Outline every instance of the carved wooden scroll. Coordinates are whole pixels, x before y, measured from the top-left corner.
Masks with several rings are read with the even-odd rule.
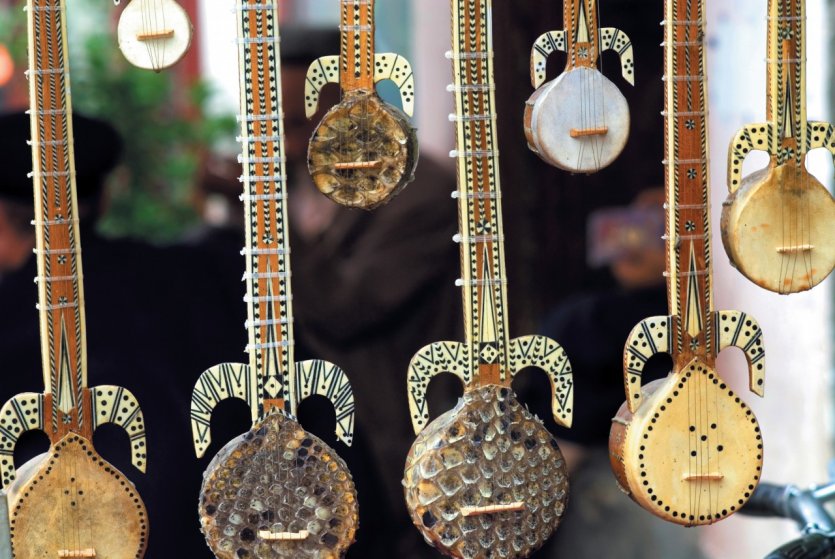
[[[345,463],[323,441],[305,431],[294,418],[300,401],[315,394],[327,397],[336,407],[336,433],[349,446],[353,440],[354,404],[351,386],[344,372],[334,365],[320,360],[296,362],[294,358],[293,320],[286,198],[287,194],[281,94],[278,0],[246,0],[236,5],[241,93],[241,134],[243,173],[246,245],[242,252],[246,260],[248,364],[222,364],[203,372],[193,392],[191,411],[195,450],[201,457],[210,445],[210,416],[218,401],[239,397],[251,407],[253,429],[228,443],[213,460],[205,473],[200,502],[201,525],[214,554],[221,559],[263,556],[294,558],[305,556],[341,557],[353,541],[359,519],[355,488]]]
[[[496,129],[491,13],[490,0],[453,0],[453,49],[448,55],[453,65],[454,82],[449,88],[455,96],[456,149],[451,154],[458,162],[458,189],[454,196],[458,201],[461,230],[455,238],[461,248],[463,278],[458,282],[463,294],[466,342],[437,342],[420,350],[411,361],[408,378],[410,412],[417,437],[408,457],[404,483],[407,502],[415,525],[437,549],[450,557],[528,556],[554,532],[561,518],[567,498],[568,484],[564,461],[553,436],[518,401],[510,388],[514,374],[530,365],[543,369],[552,381],[554,418],[562,425],[571,425],[573,386],[570,362],[559,343],[539,335],[510,339],[508,332],[506,276]],[[465,386],[465,394],[457,406],[430,423],[425,390],[433,377],[443,372],[454,373]],[[526,526],[525,535],[511,538],[499,536],[514,532],[514,526]]]
[[[527,102],[525,113],[525,131],[529,147],[549,164],[571,172],[593,173],[607,166],[616,159],[626,145],[630,126],[630,117],[627,102],[616,86],[598,70],[599,54],[608,50],[614,50],[620,57],[622,75],[627,82],[634,85],[634,61],[631,41],[625,33],[615,28],[598,28],[598,2],[594,0],[564,0],[564,29],[543,34],[536,41],[531,52],[531,80],[536,91]],[[556,79],[545,84],[547,59],[557,50],[568,54],[565,71]]]
[[[309,119],[318,111],[320,91],[327,83],[339,83],[344,99],[326,114],[314,133],[309,146],[309,168],[315,184],[320,191],[339,204],[370,210],[386,203],[412,180],[418,157],[418,144],[416,134],[406,115],[412,116],[414,105],[414,78],[410,64],[405,58],[393,53],[376,54],[374,48],[374,0],[341,0],[341,55],[319,58],[309,67],[305,89],[306,111]],[[403,111],[384,103],[376,94],[375,83],[389,79],[399,87]]]
[[[133,395],[123,387],[107,386],[88,388],[83,283],[77,207],[65,7],[63,0],[29,0],[27,5],[29,34],[29,78],[35,214],[38,298],[44,392],[18,394],[0,408],[0,473],[8,501],[8,524],[13,555],[17,559],[70,556],[77,549],[93,550],[98,556],[119,559],[138,559],[144,555],[148,540],[148,520],[145,508],[132,483],[97,454],[90,440],[98,425],[113,422],[126,430],[130,438],[133,464],[143,472],[147,463],[143,415]],[[51,443],[49,451],[15,471],[13,455],[18,438],[29,430],[44,430]]]
[[[746,277],[761,287],[782,294],[790,294],[810,289],[825,279],[835,265],[835,202],[827,189],[806,170],[805,159],[811,149],[824,148],[835,154],[835,129],[830,123],[807,121],[806,102],[806,50],[805,46],[806,16],[804,0],[769,0],[767,122],[748,125],[739,131],[731,143],[728,158],[728,184],[730,193],[722,214],[722,238],[731,263]],[[743,178],[742,169],[745,158],[752,151],[766,151],[771,157],[768,167]]]
[[[611,463],[622,489],[647,510],[666,520],[688,526],[710,524],[732,515],[746,502],[759,480],[763,456],[761,432],[752,410],[725,384],[716,369],[716,356],[725,347],[736,346],[744,351],[749,363],[750,389],[762,396],[764,380],[764,353],[761,329],[752,317],[736,311],[714,311],[709,218],[707,100],[703,1],[666,0],[664,29],[666,142],[665,155],[667,195],[667,279],[670,315],[648,318],[635,327],[626,344],[624,355],[624,380],[627,400],[613,420],[610,438]],[[643,368],[649,358],[660,352],[672,354],[675,368],[667,378],[641,386]]]

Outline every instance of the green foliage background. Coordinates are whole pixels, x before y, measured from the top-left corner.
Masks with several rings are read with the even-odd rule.
[[[121,55],[112,26],[113,5],[106,0],[67,0],[71,70],[71,87],[74,110],[106,120],[118,128],[124,139],[125,147],[121,166],[108,182],[107,211],[99,225],[101,232],[113,236],[133,236],[156,242],[167,242],[175,239],[199,221],[194,202],[201,157],[213,144],[234,136],[235,125],[234,116],[210,117],[204,112],[211,92],[205,83],[181,84],[172,71],[156,73],[132,67]],[[26,17],[20,5],[0,7],[0,36],[10,49],[20,73],[27,67],[26,41]]]

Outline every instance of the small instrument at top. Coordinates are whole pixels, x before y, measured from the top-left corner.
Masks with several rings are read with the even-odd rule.
[[[719,351],[732,346],[742,349],[749,363],[750,390],[761,396],[764,388],[765,358],[761,329],[753,318],[739,311],[713,311],[708,159],[707,106],[704,0],[666,0],[664,25],[666,154],[667,276],[670,315],[645,319],[629,334],[624,353],[624,381],[627,400],[613,420],[609,444],[612,466],[621,488],[646,510],[668,521],[687,526],[713,524],[742,508],[760,479],[764,450],[759,425],[751,409],[726,385],[715,366]],[[642,386],[641,377],[646,362],[657,353],[671,354],[674,368],[667,377]]]
[[[835,266],[835,202],[829,192],[805,167],[806,156],[811,149],[824,148],[835,154],[835,127],[825,122],[807,121],[805,84],[806,80],[806,56],[805,39],[806,23],[805,0],[769,0],[767,122],[748,125],[738,132],[729,147],[728,182],[730,194],[723,208],[721,227],[722,237],[730,262],[746,277],[763,288],[782,294],[790,294],[810,289],[825,279]],[[743,163],[747,155],[756,149],[770,154],[769,166],[742,179]]]
[[[228,398],[242,398],[251,408],[253,429],[228,443],[211,462],[204,475],[199,505],[202,530],[213,553],[220,559],[257,558],[341,558],[354,540],[359,518],[355,487],[344,461],[320,439],[306,432],[294,417],[299,403],[308,396],[321,395],[331,400],[336,408],[337,436],[349,446],[353,440],[354,402],[350,384],[342,369],[320,360],[294,361],[293,319],[287,217],[279,39],[279,0],[242,0],[237,5],[238,48],[241,90],[241,136],[244,192],[242,196],[246,220],[245,271],[249,365],[225,363],[204,371],[195,387],[190,405],[196,455],[203,456],[211,441],[210,416],[217,403]]]
[[[410,64],[405,58],[393,53],[374,54],[374,0],[341,0],[341,54],[319,58],[309,67],[305,89],[306,112],[309,119],[318,111],[320,91],[327,83],[340,83],[343,99],[324,116],[311,138],[308,155],[309,170],[318,189],[334,201],[344,206],[370,210],[386,203],[413,179],[418,157],[417,136],[406,115],[412,116],[414,107],[414,78]],[[401,96],[403,111],[385,103],[376,93],[375,83],[390,79],[398,86]]]
[[[126,59],[133,65],[143,69],[149,69],[158,72],[179,62],[190,47],[193,34],[192,24],[185,10],[174,0],[131,0],[120,15],[117,30],[119,47]]]
[[[625,98],[615,85],[598,70],[599,55],[609,49],[619,53],[623,78],[634,86],[634,66],[632,45],[628,35],[615,28],[598,28],[597,0],[564,0],[564,30],[546,33],[539,37],[532,48],[531,63],[532,85],[537,89],[527,102],[525,112],[525,131],[529,147],[546,162],[563,170],[579,173],[594,173],[611,164],[623,150],[627,141],[630,125],[629,109]],[[556,79],[545,83],[547,58],[557,50],[568,54],[566,70]]]
[[[65,29],[66,16],[64,0],[28,0],[30,113],[35,212],[38,300],[44,393],[26,393],[15,396],[0,409],[0,472],[3,488],[7,491],[12,552],[15,559],[35,559],[63,557],[97,557],[115,559],[138,559],[144,557],[149,535],[147,511],[132,482],[97,454],[92,442],[93,433],[101,424],[112,423],[123,427],[130,437],[133,465],[144,472],[147,459],[143,414],[132,393],[118,386],[87,387],[87,357],[82,271],[74,161],[72,107],[69,82],[69,60]],[[13,455],[18,438],[29,430],[43,430],[49,437],[50,449],[15,471]]]
[[[408,455],[404,481],[405,495],[412,519],[427,541],[445,555],[458,558],[527,557],[548,539],[560,522],[568,497],[567,469],[555,439],[515,396],[510,386],[515,374],[528,367],[539,367],[548,374],[553,390],[552,408],[555,421],[569,427],[572,418],[573,382],[570,363],[560,344],[541,335],[509,339],[505,264],[493,71],[491,0],[452,0],[453,49],[448,55],[453,64],[456,113],[450,117],[456,124],[456,149],[450,155],[458,160],[458,190],[452,195],[458,201],[461,230],[455,237],[461,248],[463,278],[457,283],[462,287],[466,342],[436,342],[421,349],[411,360],[408,376],[409,407],[417,437]],[[456,375],[466,387],[463,397],[455,407],[430,423],[425,391],[433,377],[445,371]]]

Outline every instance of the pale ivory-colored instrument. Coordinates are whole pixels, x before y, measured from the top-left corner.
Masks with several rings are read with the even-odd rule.
[[[418,157],[417,136],[406,115],[412,116],[414,107],[414,78],[410,64],[405,58],[393,53],[374,54],[374,0],[341,0],[341,55],[318,58],[309,68],[305,88],[306,113],[309,119],[317,112],[321,88],[330,83],[340,83],[343,99],[324,116],[311,138],[308,155],[309,169],[315,184],[322,193],[341,205],[370,210],[388,202],[413,179]],[[376,93],[375,84],[385,80],[392,80],[399,88],[403,111],[384,102]]]
[[[805,83],[806,79],[805,0],[769,0],[767,122],[745,126],[731,142],[729,153],[728,182],[730,194],[723,209],[721,228],[723,242],[731,263],[746,277],[761,287],[782,294],[790,294],[810,289],[825,279],[835,265],[835,202],[829,192],[805,167],[806,154],[812,149],[824,148],[835,154],[835,127],[826,122],[807,121]],[[770,154],[769,166],[742,179],[743,161],[751,151],[764,151]]]
[[[44,393],[26,393],[15,396],[0,409],[0,473],[8,498],[9,520],[13,558],[22,559],[93,556],[111,559],[136,559],[144,556],[150,532],[146,510],[132,482],[96,453],[91,441],[94,432],[101,424],[114,423],[125,429],[130,438],[133,464],[143,472],[146,466],[146,444],[143,415],[132,393],[118,386],[87,387],[87,363],[84,302],[76,193],[65,6],[63,0],[28,0],[30,108],[34,190],[38,296]],[[13,456],[18,437],[31,430],[43,430],[50,439],[50,450],[15,471]]]
[[[249,365],[225,363],[203,372],[194,390],[190,409],[196,454],[202,457],[211,442],[210,416],[218,401],[239,397],[251,407],[253,429],[228,443],[211,462],[204,475],[199,505],[202,530],[213,553],[220,559],[258,558],[342,557],[354,539],[358,523],[358,507],[354,484],[344,461],[320,439],[304,430],[294,417],[299,403],[308,396],[319,394],[331,400],[336,408],[336,433],[349,446],[353,440],[354,402],[350,382],[340,368],[320,360],[295,362],[287,216],[280,65],[278,0],[248,0],[237,3],[237,17],[241,107],[240,117],[244,191],[242,195],[246,221],[245,271]]]
[[[158,72],[173,65],[181,60],[190,47],[193,34],[192,24],[185,10],[174,0],[131,0],[120,15],[117,30],[119,47],[126,59],[132,64],[140,68],[153,70]]]
[[[610,438],[611,463],[621,488],[646,510],[668,521],[688,526],[711,524],[729,516],[743,506],[760,480],[763,452],[761,432],[752,410],[726,385],[716,369],[716,357],[722,349],[733,346],[743,349],[749,364],[750,390],[759,395],[763,394],[765,358],[761,329],[752,317],[737,311],[713,311],[709,192],[706,66],[704,0],[666,0],[664,29],[667,216],[667,276],[670,316],[652,317],[641,322],[630,334],[624,352],[624,381],[627,400],[613,420]],[[656,353],[670,353],[674,364],[669,376],[641,387],[641,375],[647,361]]]
[[[413,522],[430,544],[447,556],[459,558],[527,557],[547,540],[559,524],[568,498],[567,470],[555,439],[516,397],[510,387],[515,374],[527,367],[539,367],[547,373],[553,389],[552,408],[555,421],[569,427],[572,418],[573,382],[570,363],[560,344],[541,335],[509,339],[506,279],[493,71],[491,0],[452,0],[453,49],[448,55],[453,64],[456,113],[450,117],[456,124],[456,150],[450,154],[458,161],[458,189],[452,196],[458,200],[461,232],[454,239],[461,245],[463,302],[466,342],[436,342],[421,349],[411,360],[408,376],[408,396],[413,425],[418,435],[407,458],[404,483],[406,500]],[[456,375],[466,388],[456,407],[429,423],[426,389],[434,376],[446,372]]]
[[[598,70],[600,54],[611,49],[619,54],[623,78],[634,86],[634,64],[632,44],[628,36],[617,28],[598,28],[597,0],[564,0],[564,30],[546,33],[539,37],[532,48],[531,61],[531,78],[535,91],[526,104],[524,124],[529,147],[546,162],[563,170],[580,173],[594,173],[611,164],[621,153],[627,142],[630,126],[629,109],[625,98],[615,85]],[[566,52],[568,56],[565,71],[557,78],[545,84],[547,58],[556,51]]]

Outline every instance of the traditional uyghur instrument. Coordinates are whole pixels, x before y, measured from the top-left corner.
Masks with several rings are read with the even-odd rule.
[[[723,210],[721,226],[723,242],[731,263],[746,277],[761,287],[782,294],[790,294],[810,289],[825,279],[835,264],[835,202],[829,192],[805,167],[806,156],[811,149],[824,148],[835,154],[835,127],[825,122],[807,121],[805,83],[806,79],[805,0],[769,0],[767,122],[745,126],[734,138],[729,149],[728,183],[730,194]],[[751,151],[764,151],[770,154],[769,166],[742,179],[743,162]]]
[[[218,558],[341,558],[354,540],[358,522],[358,507],[354,484],[344,461],[319,438],[306,432],[294,417],[300,401],[316,393],[332,400],[336,409],[336,433],[349,446],[353,439],[354,403],[350,382],[337,366],[318,360],[295,363],[285,180],[285,165],[281,92],[278,0],[248,0],[237,4],[237,17],[241,107],[242,178],[246,228],[245,271],[249,365],[225,363],[205,371],[195,386],[191,407],[192,426],[197,456],[202,456],[211,442],[210,416],[218,401],[239,397],[251,407],[253,429],[228,443],[216,456],[205,471],[199,505],[200,519],[207,543]]]
[[[708,159],[705,15],[703,0],[666,0],[664,28],[667,218],[667,281],[671,316],[650,317],[639,324],[628,337],[624,353],[624,380],[627,400],[613,420],[609,446],[612,466],[621,488],[646,510],[668,521],[687,526],[711,524],[729,516],[743,506],[760,480],[763,452],[761,432],[753,412],[723,380],[715,368],[718,352],[732,345],[743,350],[749,363],[750,389],[758,395],[763,395],[765,358],[761,329],[752,317],[738,311],[713,311]],[[669,353],[674,360],[671,375],[641,387],[641,375],[647,361],[656,353]]]
[[[190,47],[193,34],[193,29],[187,13],[175,0],[131,0],[120,15],[117,31],[119,47],[126,59],[132,64],[140,68],[153,70],[158,72],[173,65],[181,60]]]
[[[417,136],[406,115],[412,116],[414,105],[414,78],[410,64],[405,58],[393,53],[374,54],[374,0],[341,0],[341,54],[319,58],[309,67],[305,89],[306,112],[309,119],[318,111],[320,89],[329,83],[340,83],[343,99],[324,116],[311,138],[308,155],[310,173],[317,188],[334,201],[342,205],[370,210],[387,202],[412,180],[418,157]],[[385,103],[376,93],[375,84],[384,80],[392,80],[400,90],[403,111]]]
[[[412,519],[427,541],[447,556],[468,559],[492,557],[527,557],[543,543],[559,525],[568,497],[568,482],[565,464],[555,439],[516,397],[510,387],[514,374],[527,367],[539,367],[548,374],[553,390],[552,410],[556,422],[569,427],[572,418],[573,384],[570,362],[560,344],[543,336],[528,336],[510,340],[508,332],[507,292],[497,146],[490,0],[452,0],[453,49],[448,55],[453,64],[456,113],[450,117],[456,124],[457,149],[450,154],[458,161],[458,190],[452,195],[458,200],[461,231],[454,239],[461,245],[463,298],[467,342],[436,342],[420,350],[411,361],[408,376],[408,396],[414,430],[419,434],[408,455],[404,483],[406,500]],[[455,407],[430,423],[426,399],[427,386],[433,377],[444,372],[454,373],[465,386],[464,396]]]
[[[137,559],[144,556],[150,531],[146,509],[132,482],[98,455],[92,443],[93,432],[102,424],[113,423],[125,429],[130,438],[133,465],[144,472],[147,462],[143,414],[132,393],[118,386],[87,387],[87,358],[82,267],[78,219],[65,7],[63,0],[28,0],[30,113],[34,187],[38,298],[44,394],[26,393],[15,396],[0,409],[0,474],[7,493],[12,552],[15,559],[68,558],[95,557],[118,559]],[[29,430],[43,430],[49,437],[50,449],[15,471],[13,455],[18,438]]]
[[[617,52],[621,61],[622,75],[627,82],[634,85],[634,65],[632,43],[626,34],[615,28],[598,28],[598,0],[564,0],[564,30],[548,32],[539,37],[532,48],[531,61],[531,80],[536,91],[526,103],[525,116],[525,131],[529,147],[546,162],[563,170],[579,173],[594,173],[609,165],[619,156],[627,142],[630,125],[629,109],[625,98],[615,85],[598,70],[600,54],[608,49]],[[547,58],[556,51],[566,52],[568,56],[565,71],[557,78],[545,84]]]

